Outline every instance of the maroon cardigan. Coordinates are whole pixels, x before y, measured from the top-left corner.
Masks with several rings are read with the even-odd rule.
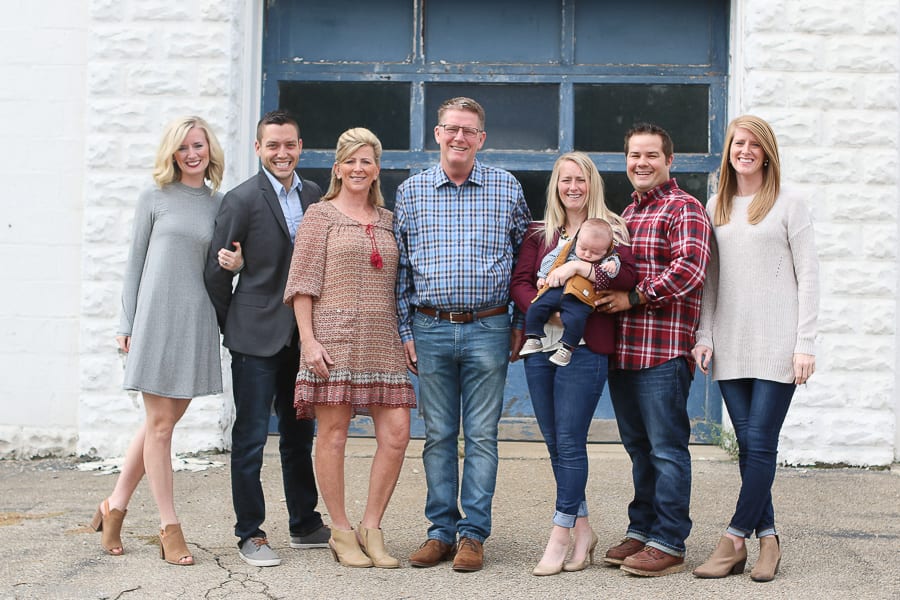
[[[548,247],[544,244],[543,223],[532,222],[529,227],[521,246],[511,279],[510,293],[517,309],[524,313],[528,310],[532,300],[537,293],[536,280],[543,259],[558,243],[558,233],[553,239],[553,245]],[[595,311],[588,317],[583,338],[591,351],[600,354],[614,354],[617,316]],[[609,289],[622,290],[632,290],[637,282],[637,277],[634,258],[629,246],[619,245],[617,249],[621,263],[620,273],[610,281]]]

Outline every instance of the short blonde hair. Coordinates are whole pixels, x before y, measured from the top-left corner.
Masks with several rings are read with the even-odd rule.
[[[339,137],[335,154],[335,162],[331,172],[330,184],[328,190],[322,198],[323,202],[334,199],[340,192],[342,188],[342,180],[337,177],[335,167],[362,148],[368,146],[373,148],[376,166],[380,167],[380,161],[382,154],[382,144],[376,135],[368,129],[361,127],[347,129]],[[380,186],[380,174],[374,179],[368,192],[368,201],[373,206],[384,206],[384,201]]]
[[[174,159],[174,155],[178,148],[182,145],[190,130],[195,127],[203,131],[209,147],[209,163],[203,178],[209,181],[213,192],[218,190],[222,182],[224,171],[224,152],[209,124],[203,119],[197,116],[184,116],[174,120],[166,127],[156,154],[153,173],[154,182],[161,187],[181,180],[181,171]]]

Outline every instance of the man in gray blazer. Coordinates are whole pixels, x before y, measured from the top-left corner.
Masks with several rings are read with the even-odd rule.
[[[330,532],[315,509],[318,498],[311,456],[315,422],[297,420],[293,402],[295,381],[299,363],[299,336],[292,308],[282,302],[290,265],[295,234],[307,206],[321,198],[321,189],[314,182],[301,179],[295,170],[302,148],[298,123],[285,111],[271,111],[258,122],[255,148],[262,164],[260,172],[227,193],[221,203],[205,269],[205,282],[224,336],[224,344],[230,351],[236,417],[232,431],[231,475],[233,504],[236,516],[235,534],[239,539],[239,556],[247,563],[258,567],[280,565],[280,558],[271,547],[261,527],[265,519],[265,503],[260,476],[273,401],[280,435],[279,445],[292,548],[327,547]],[[233,268],[220,250],[239,247],[244,257],[236,287],[232,291]]]

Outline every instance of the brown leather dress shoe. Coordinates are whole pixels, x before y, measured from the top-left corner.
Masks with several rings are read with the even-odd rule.
[[[680,572],[685,569],[683,557],[671,555],[653,547],[645,546],[643,550],[626,558],[620,568],[622,570],[632,574],[647,577],[656,577]]]
[[[450,559],[453,555],[453,545],[445,543],[435,539],[428,539],[414,552],[409,556],[409,561],[412,566],[419,567],[432,567],[442,562]]]
[[[609,564],[616,565],[621,565],[627,557],[644,549],[644,542],[631,538],[625,537],[616,545],[609,548],[604,557],[604,561]]]
[[[461,537],[457,546],[456,555],[454,559],[452,569],[458,572],[472,572],[481,570],[483,566],[484,553],[482,543],[470,538],[465,537]]]

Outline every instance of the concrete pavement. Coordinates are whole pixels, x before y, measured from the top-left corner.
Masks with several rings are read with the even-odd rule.
[[[595,565],[582,572],[539,578],[530,574],[546,543],[553,509],[553,483],[543,444],[501,442],[501,460],[494,504],[494,533],[485,545],[486,565],[481,573],[455,574],[447,563],[431,569],[410,568],[405,558],[424,540],[428,523],[423,514],[425,483],[421,459],[421,441],[412,441],[394,497],[383,524],[388,549],[404,563],[398,570],[344,568],[335,563],[328,549],[290,550],[276,438],[269,439],[263,476],[269,515],[265,527],[272,545],[284,560],[279,568],[253,568],[238,559],[234,536],[227,454],[204,454],[194,458],[224,463],[204,470],[175,473],[177,507],[196,566],[173,567],[160,560],[156,538],[157,514],[145,480],[139,487],[128,512],[123,532],[124,557],[106,556],[99,546],[99,535],[86,527],[97,504],[113,488],[113,476],[78,470],[75,458],[0,462],[0,598],[118,599],[195,598],[221,599],[318,598],[366,599],[423,598],[685,598],[900,599],[900,465],[891,470],[778,468],[774,492],[784,555],[780,574],[774,582],[759,585],[748,578],[757,554],[757,542],[751,541],[746,575],[699,581],[688,573],[713,550],[734,506],[739,478],[737,466],[719,447],[693,446],[692,534],[688,540],[688,572],[655,579],[636,578],[613,568]],[[619,541],[627,524],[625,510],[631,494],[630,461],[620,445],[590,445],[589,498],[593,525],[600,538],[598,551]],[[360,519],[374,440],[354,438],[347,450],[347,499],[351,519]]]

